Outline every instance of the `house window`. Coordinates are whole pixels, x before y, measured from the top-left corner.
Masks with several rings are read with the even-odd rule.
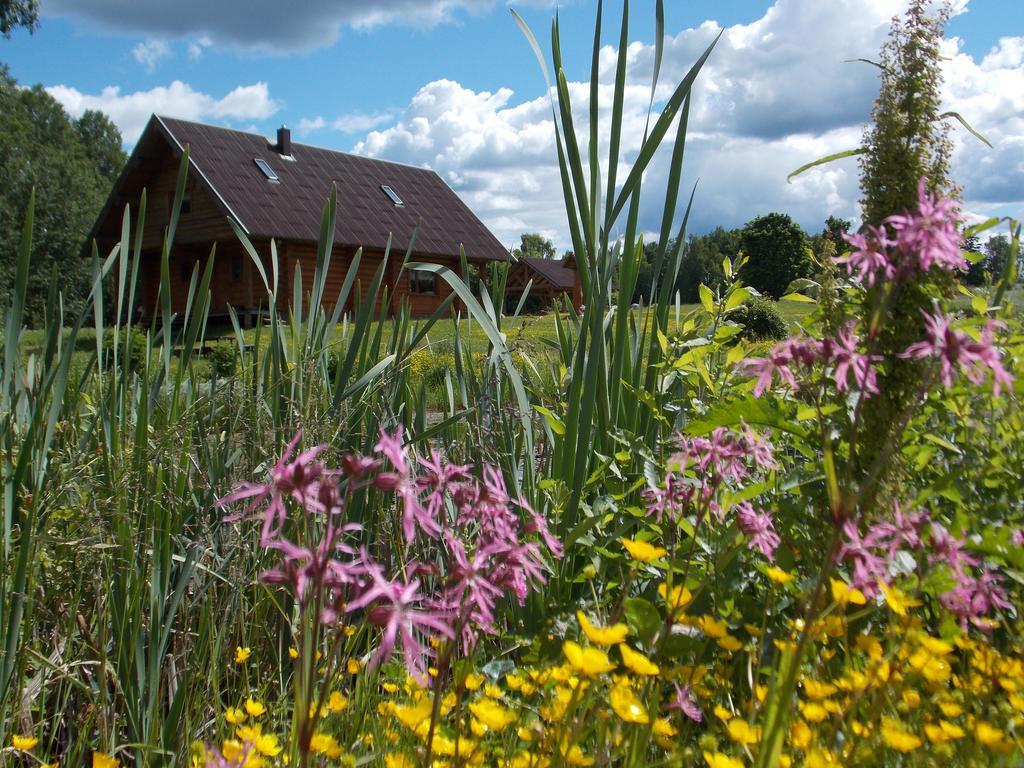
[[[433,272],[422,270],[411,270],[409,274],[409,289],[410,293],[418,294],[437,295],[437,275]]]
[[[184,215],[190,213],[192,200],[191,190],[186,189],[183,195],[179,214]],[[167,207],[168,216],[169,218],[173,212],[174,208],[175,192],[167,192]]]

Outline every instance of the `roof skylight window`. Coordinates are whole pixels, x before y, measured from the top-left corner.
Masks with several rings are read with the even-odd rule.
[[[382,191],[386,194],[396,207],[404,207],[404,204],[402,200],[392,187],[387,185],[381,185]]]
[[[254,162],[267,178],[271,182],[279,183],[279,178],[275,172],[263,158],[254,158]]]

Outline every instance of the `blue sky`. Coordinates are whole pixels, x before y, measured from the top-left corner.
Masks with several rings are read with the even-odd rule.
[[[41,30],[0,41],[0,56],[20,83],[45,85],[73,114],[87,108],[104,109],[122,129],[128,148],[152,111],[269,134],[282,122],[292,127],[299,141],[430,166],[436,169],[506,243],[514,243],[520,231],[539,230],[565,245],[550,120],[541,74],[505,3],[498,0],[307,0],[300,12],[280,0],[186,0],[172,5],[160,0],[43,0]],[[845,57],[875,57],[889,18],[901,9],[901,0],[668,0],[665,80],[680,76],[719,27],[726,32],[697,88],[686,185],[700,179],[693,220],[695,230],[737,225],[770,209],[789,212],[808,229],[818,229],[827,215],[857,216],[856,165],[848,161],[786,185],[785,174],[809,158],[856,145],[878,84],[871,67],[841,62]],[[1024,19],[1016,0],[962,0],[947,30],[946,98],[996,144],[993,151],[957,132],[955,167],[970,215],[1024,214]],[[577,0],[559,5],[569,81],[588,79],[595,3]],[[630,35],[635,97],[627,108],[627,127],[642,132],[644,65],[649,70],[654,33],[653,0],[632,3]],[[534,0],[514,4],[547,48],[553,5]],[[656,228],[660,164],[650,171],[646,226]],[[610,1],[603,40],[609,57],[617,41],[619,12]]]

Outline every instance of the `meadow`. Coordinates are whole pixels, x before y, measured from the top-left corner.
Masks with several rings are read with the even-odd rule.
[[[4,765],[119,766],[657,766],[1020,765],[1024,757],[1024,503],[1024,335],[1015,262],[977,290],[960,287],[965,266],[957,207],[921,186],[909,208],[849,239],[842,250],[814,254],[814,271],[780,302],[789,335],[782,340],[750,340],[738,318],[757,293],[743,283],[744,259],[725,260],[723,289],[700,288],[700,305],[678,305],[671,294],[675,275],[689,207],[679,189],[690,91],[714,42],[651,119],[644,147],[627,172],[618,177],[616,106],[623,100],[627,45],[619,46],[606,179],[598,171],[596,84],[590,123],[576,127],[563,75],[553,85],[568,226],[581,261],[585,311],[504,317],[499,284],[475,294],[450,269],[419,264],[448,282],[465,308],[463,317],[380,317],[374,296],[338,327],[330,300],[292,314],[266,277],[268,318],[256,329],[214,329],[209,322],[211,263],[194,271],[187,312],[173,319],[166,285],[152,323],[132,325],[144,210],[126,209],[122,243],[93,259],[92,292],[83,315],[67,318],[52,290],[44,329],[25,329],[23,320],[33,222],[30,212],[4,323],[0,400],[3,500],[0,582],[0,742]],[[644,252],[638,225],[641,193],[665,201],[651,302],[628,307]],[[645,189],[643,173],[663,141],[672,156],[666,188]],[[174,218],[162,249],[165,274],[174,252]],[[334,232],[332,199],[325,205],[325,232]],[[911,316],[896,312],[909,298],[919,302]],[[561,76],[556,23],[552,58]],[[1016,249],[1021,225],[1008,222]]]

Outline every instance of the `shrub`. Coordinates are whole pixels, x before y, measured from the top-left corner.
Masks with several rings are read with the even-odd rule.
[[[213,371],[218,377],[230,376],[235,373],[237,362],[237,345],[231,340],[221,340],[210,345],[208,356]]]
[[[811,262],[807,255],[808,245],[805,233],[787,214],[771,213],[754,219],[747,223],[742,231],[741,247],[748,260],[739,273],[744,283],[776,299],[782,296],[791,282],[809,275],[811,271]]]
[[[752,341],[775,340],[781,340],[787,337],[788,333],[787,325],[780,313],[775,302],[763,297],[756,297],[738,310],[732,315],[732,319],[744,326],[742,337]]]

